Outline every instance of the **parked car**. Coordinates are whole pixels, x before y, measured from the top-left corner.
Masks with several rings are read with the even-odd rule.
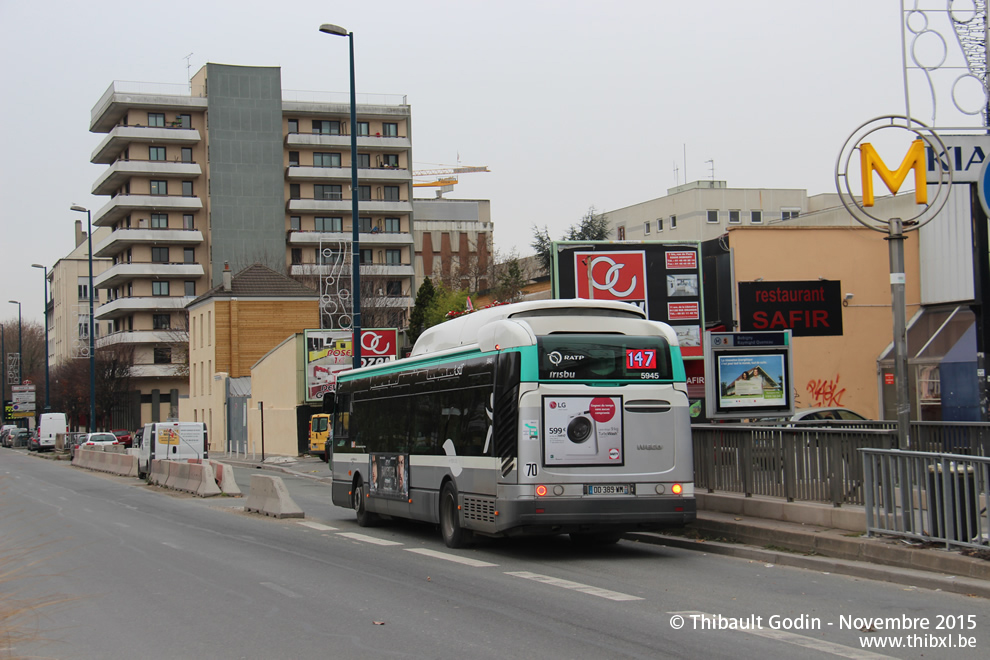
[[[71,456],[74,458],[76,448],[83,442],[88,434],[84,432],[73,432],[66,435],[65,445]]]
[[[18,428],[8,434],[5,447],[27,447],[31,434],[29,430],[24,428]]]
[[[32,441],[28,447],[29,450],[44,451],[55,451],[57,436],[67,434],[68,428],[65,413],[45,413],[41,415],[37,438],[32,437]]]
[[[824,407],[820,408],[797,409],[789,421],[795,422],[820,421],[824,420],[839,421],[862,421],[867,420],[867,418],[849,409],[840,407]]]
[[[126,448],[131,448],[133,443],[132,440],[133,437],[131,432],[128,430],[120,429],[110,431],[117,437],[119,443]]]
[[[85,449],[98,447],[115,446],[120,444],[116,436],[110,432],[96,432],[92,433],[85,433],[76,447]]]
[[[13,425],[4,425],[0,431],[0,443],[3,446],[8,447],[12,446],[8,442],[8,438],[10,433],[18,428],[17,426]]]

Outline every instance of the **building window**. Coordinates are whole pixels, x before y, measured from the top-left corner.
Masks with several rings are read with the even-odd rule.
[[[148,113],[148,127],[165,127],[165,113]]]
[[[387,233],[397,233],[401,232],[401,227],[400,218],[394,218],[386,217],[384,220],[384,231]]]
[[[337,168],[341,167],[341,153],[327,153],[317,152],[313,154],[314,162],[314,167],[333,167]]]
[[[397,154],[384,154],[382,157],[382,163],[384,167],[397,168],[399,167],[399,158]]]
[[[298,119],[291,119],[291,118],[287,120],[288,124],[288,128],[287,130],[288,134],[298,134]]]
[[[194,229],[194,216],[191,214],[183,214],[183,229],[192,230]]]
[[[195,297],[195,281],[184,281],[184,296]]]
[[[719,222],[718,213],[720,213],[716,210],[707,210],[707,223],[717,224]]]
[[[342,263],[344,257],[343,253],[329,248],[318,249],[316,252],[316,261],[318,265],[329,266],[336,265]]]
[[[386,284],[386,295],[391,297],[395,297],[402,296],[402,284],[401,280],[389,280]]]
[[[740,214],[740,210],[730,210],[729,213],[729,221],[728,219],[729,224],[737,224],[741,222]]]
[[[302,248],[291,248],[290,255],[291,253],[291,265],[298,265],[302,263]]]
[[[651,223],[648,221],[644,223],[644,234],[648,236],[651,232]]]
[[[384,186],[384,199],[387,201],[400,201],[400,186]]]
[[[169,281],[152,281],[152,296],[169,296]]]
[[[342,218],[338,217],[317,217],[314,219],[315,231],[320,232],[342,232]]]
[[[154,348],[154,364],[171,364],[172,352],[171,347],[167,346]]]
[[[799,209],[781,209],[781,220],[784,221],[792,219],[799,217]]]
[[[313,126],[313,133],[319,134],[340,135],[340,121],[318,120],[313,120],[312,124]]]
[[[182,196],[187,197],[193,197],[193,181],[182,181]]]
[[[151,180],[150,183],[150,195],[167,195],[167,181],[163,180]]]
[[[383,135],[386,137],[398,137],[398,124],[396,123],[384,122],[382,126],[383,130]]]
[[[290,216],[290,231],[301,231],[301,216]]]
[[[181,147],[181,161],[185,163],[192,163],[193,161],[192,152],[192,148],[188,147]]]
[[[656,228],[657,232],[662,232],[664,229],[664,220],[661,218],[657,218],[656,221]]]
[[[677,218],[676,215],[671,215],[673,216],[670,216],[669,228],[672,230],[676,229]]]
[[[151,247],[151,261],[154,263],[169,263],[169,247]]]
[[[371,187],[366,185],[362,186],[358,186],[358,200],[371,200]]]
[[[156,330],[167,330],[172,328],[170,322],[171,318],[169,314],[153,314],[153,328]]]
[[[368,233],[372,231],[372,219],[369,217],[359,217],[359,232],[364,233]]]
[[[184,247],[183,250],[183,264],[195,264],[195,252],[194,248],[190,247]]]
[[[373,264],[373,249],[360,249],[360,264]]]
[[[392,265],[401,265],[401,249],[385,249],[385,263]]]
[[[357,136],[370,136],[370,131],[369,122],[363,121],[357,123]]]
[[[168,229],[168,218],[167,214],[157,213],[151,213],[151,229]]]
[[[620,240],[625,240],[625,227],[623,226],[619,226],[621,227],[617,227],[617,239]]]
[[[357,154],[358,163],[358,167],[366,169],[371,167],[370,154],[362,154]]]
[[[191,115],[187,114],[181,114],[176,117],[180,127],[184,129],[191,129]]]
[[[762,210],[751,210],[751,224],[762,224]]]
[[[83,301],[88,301],[89,297],[88,277],[80,277],[77,282],[78,292],[78,300]]]
[[[290,199],[296,200],[301,199],[301,193],[300,184],[290,183],[290,192],[289,190]]]
[[[299,167],[299,151],[288,151],[288,167]]]
[[[166,148],[159,146],[153,146],[149,148],[149,161],[166,161]]]
[[[342,187],[339,185],[328,185],[316,184],[314,187],[314,199],[335,200],[342,200]]]

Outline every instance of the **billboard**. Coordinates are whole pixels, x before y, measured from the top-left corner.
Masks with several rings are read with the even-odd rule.
[[[353,361],[352,343],[354,334],[348,330],[306,330],[304,334],[306,347],[306,402],[321,402],[325,393],[335,391],[336,373],[351,368]],[[394,328],[389,329],[361,329],[361,367],[379,364],[396,359],[398,355],[398,331]]]
[[[702,330],[704,326],[701,265],[701,245],[697,242],[662,242],[561,241],[552,245],[554,297],[622,301],[634,304],[644,310],[650,319],[667,323],[677,332],[683,357],[703,357]]]
[[[792,336],[839,336],[843,335],[841,281],[814,280],[810,281],[758,281],[738,283],[738,298],[740,330],[746,332],[792,330]]]

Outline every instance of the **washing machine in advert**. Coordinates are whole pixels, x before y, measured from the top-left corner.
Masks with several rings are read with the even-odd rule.
[[[624,456],[623,447],[622,396],[543,396],[544,464],[548,466],[559,465],[577,466],[582,465],[623,465]]]

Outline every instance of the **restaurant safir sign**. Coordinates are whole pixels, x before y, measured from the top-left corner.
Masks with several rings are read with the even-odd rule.
[[[841,281],[810,281],[759,281],[738,283],[738,297],[740,320],[740,330],[744,332],[761,331],[773,331],[791,329],[793,336],[823,336],[842,335]]]

